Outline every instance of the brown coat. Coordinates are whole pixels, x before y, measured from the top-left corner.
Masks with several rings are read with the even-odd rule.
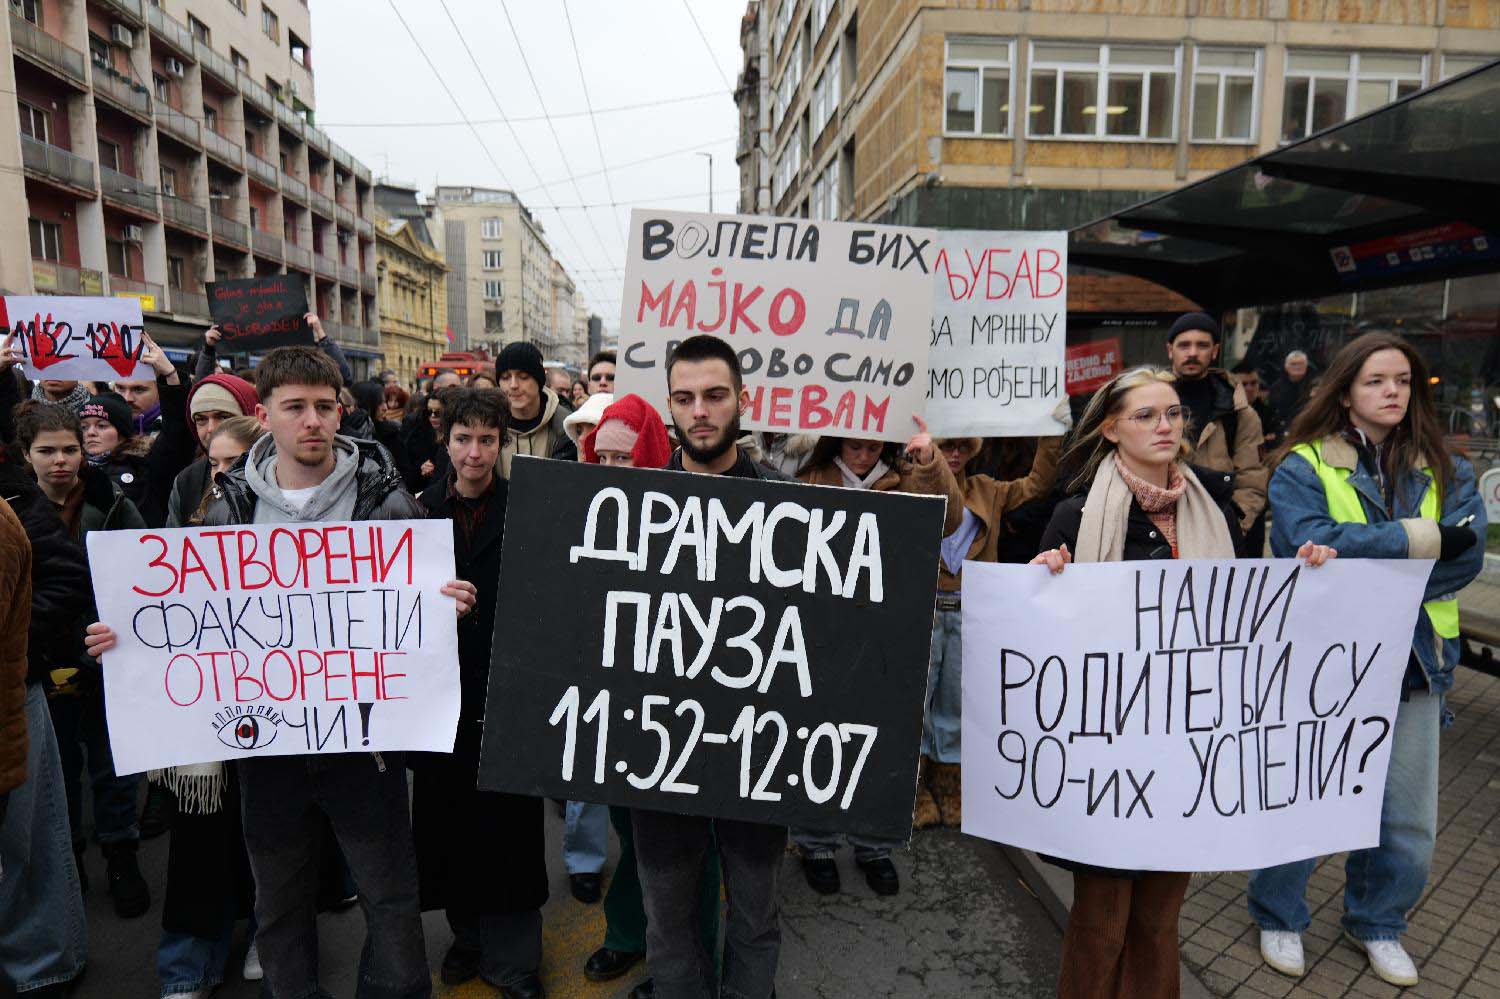
[[[1199,435],[1191,461],[1195,466],[1234,474],[1235,484],[1232,501],[1240,513],[1240,529],[1247,532],[1266,507],[1269,471],[1261,457],[1260,450],[1264,443],[1264,433],[1259,415],[1247,401],[1242,387],[1233,385],[1232,405],[1236,416],[1235,439],[1231,450],[1222,419],[1214,419],[1206,423]],[[1211,371],[1210,378],[1219,374]]]
[[[1000,533],[998,529],[1003,516],[1018,506],[1051,493],[1056,478],[1062,437],[1046,437],[1040,439],[1030,472],[1025,478],[1000,481],[985,475],[963,476],[958,483],[963,492],[964,506],[982,522],[965,558],[977,561],[996,561]],[[961,575],[950,573],[945,565],[939,565],[939,589],[943,592],[961,591]],[[957,523],[948,528],[948,534],[957,528]]]
[[[22,785],[27,777],[28,735],[24,707],[28,669],[28,637],[31,609],[32,547],[22,524],[5,500],[0,497],[0,793],[6,793]]]
[[[953,532],[961,524],[964,498],[941,453],[934,447],[934,458],[924,466],[905,460],[900,470],[891,469],[870,487],[874,491],[890,491],[945,496],[947,500],[944,528],[944,536]],[[833,462],[813,467],[804,468],[797,476],[798,481],[814,485],[842,487],[844,483],[840,470]]]

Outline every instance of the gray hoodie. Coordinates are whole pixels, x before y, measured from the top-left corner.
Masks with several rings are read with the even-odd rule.
[[[334,440],[335,466],[332,472],[318,487],[307,503],[299,510],[287,500],[277,482],[275,472],[280,456],[275,453],[274,441],[268,433],[252,445],[244,467],[246,484],[259,500],[255,507],[254,524],[324,521],[345,521],[353,517],[358,493],[356,479],[358,464],[358,451],[348,439],[336,436]]]

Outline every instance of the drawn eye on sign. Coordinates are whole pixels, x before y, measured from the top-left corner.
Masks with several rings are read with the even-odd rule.
[[[264,749],[274,741],[278,733],[278,726],[275,720],[267,716],[246,714],[228,719],[222,724],[216,724],[215,731],[221,743],[233,749],[252,750]]]

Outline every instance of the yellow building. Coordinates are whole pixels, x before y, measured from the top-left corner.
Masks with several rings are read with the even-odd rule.
[[[385,368],[395,371],[404,386],[414,385],[420,365],[436,360],[449,347],[446,278],[449,269],[441,252],[419,239],[409,221],[384,219],[376,223],[378,291],[380,306],[380,345]]]

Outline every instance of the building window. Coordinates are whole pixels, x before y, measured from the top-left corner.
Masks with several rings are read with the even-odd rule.
[[[811,14],[812,20],[812,38],[815,42],[820,36],[822,31],[828,20],[834,0],[812,0]]]
[[[33,258],[51,261],[61,261],[61,224],[30,218],[29,227],[31,253]]]
[[[41,142],[50,144],[50,115],[41,108],[24,101],[18,101],[20,128],[21,133]]]
[[[481,227],[481,236],[485,239],[498,239],[502,238],[502,219],[498,217],[490,217],[482,220]]]
[[[948,134],[1003,136],[1011,134],[1010,110],[1011,78],[1011,42],[997,39],[955,39],[946,42],[945,83],[945,114],[944,129]]]
[[[209,27],[197,18],[188,13],[188,26],[194,38],[198,41],[206,45],[211,44]]]
[[[110,274],[130,279],[129,262],[129,256],[126,245],[123,240],[118,239],[106,238],[106,256],[108,270]]]
[[[246,14],[246,7],[245,0],[228,0],[228,2],[242,14]]]
[[[89,36],[89,49],[91,61],[96,68],[107,70],[111,68],[110,59],[109,43],[103,38],[90,31]]]
[[[503,282],[498,280],[486,280],[484,283],[484,298],[489,299],[499,299],[503,297]]]
[[[486,269],[500,269],[503,265],[503,255],[501,251],[495,250],[484,250],[482,254],[483,262],[482,266]]]
[[[153,93],[157,102],[170,105],[170,85],[168,79],[164,76],[157,73],[153,73]]]
[[[219,133],[218,114],[218,109],[208,105],[203,105],[203,124],[215,133]]]
[[[230,58],[232,63],[238,71],[243,72],[249,75],[250,71],[250,65],[248,59],[239,51],[231,47],[230,50]]]
[[[10,7],[13,12],[34,25],[41,26],[41,0],[11,0]]]
[[[1282,129],[1282,141],[1296,140],[1420,90],[1425,74],[1425,56],[1370,53],[1289,52],[1287,58]]]
[[[100,166],[117,172],[121,172],[120,159],[120,146],[113,142],[100,138],[97,143]]]
[[[167,256],[167,275],[169,288],[176,289],[184,289],[183,280],[185,270],[185,259],[180,256]]]
[[[841,70],[839,46],[835,46],[822,72],[815,83],[810,103],[812,120],[812,136],[820,135],[823,129],[828,123],[836,118],[840,97]]]
[[[1444,54],[1442,61],[1441,79],[1448,79],[1463,73],[1476,69],[1493,61],[1494,56],[1458,54]]]
[[[1259,53],[1255,50],[1241,50],[1200,48],[1195,51],[1194,79],[1191,117],[1193,140],[1201,142],[1248,142],[1254,140],[1259,69]]]
[[[160,175],[161,179],[160,183],[161,191],[164,195],[175,197],[176,193],[175,189],[176,185],[176,173],[175,169],[165,166],[161,166],[160,171]]]
[[[1032,136],[1102,139],[1170,139],[1174,137],[1178,49],[1162,46],[1090,45],[1032,43],[1028,134]]]
[[[266,36],[279,43],[279,20],[277,16],[268,6],[262,5],[261,12],[262,31]]]

